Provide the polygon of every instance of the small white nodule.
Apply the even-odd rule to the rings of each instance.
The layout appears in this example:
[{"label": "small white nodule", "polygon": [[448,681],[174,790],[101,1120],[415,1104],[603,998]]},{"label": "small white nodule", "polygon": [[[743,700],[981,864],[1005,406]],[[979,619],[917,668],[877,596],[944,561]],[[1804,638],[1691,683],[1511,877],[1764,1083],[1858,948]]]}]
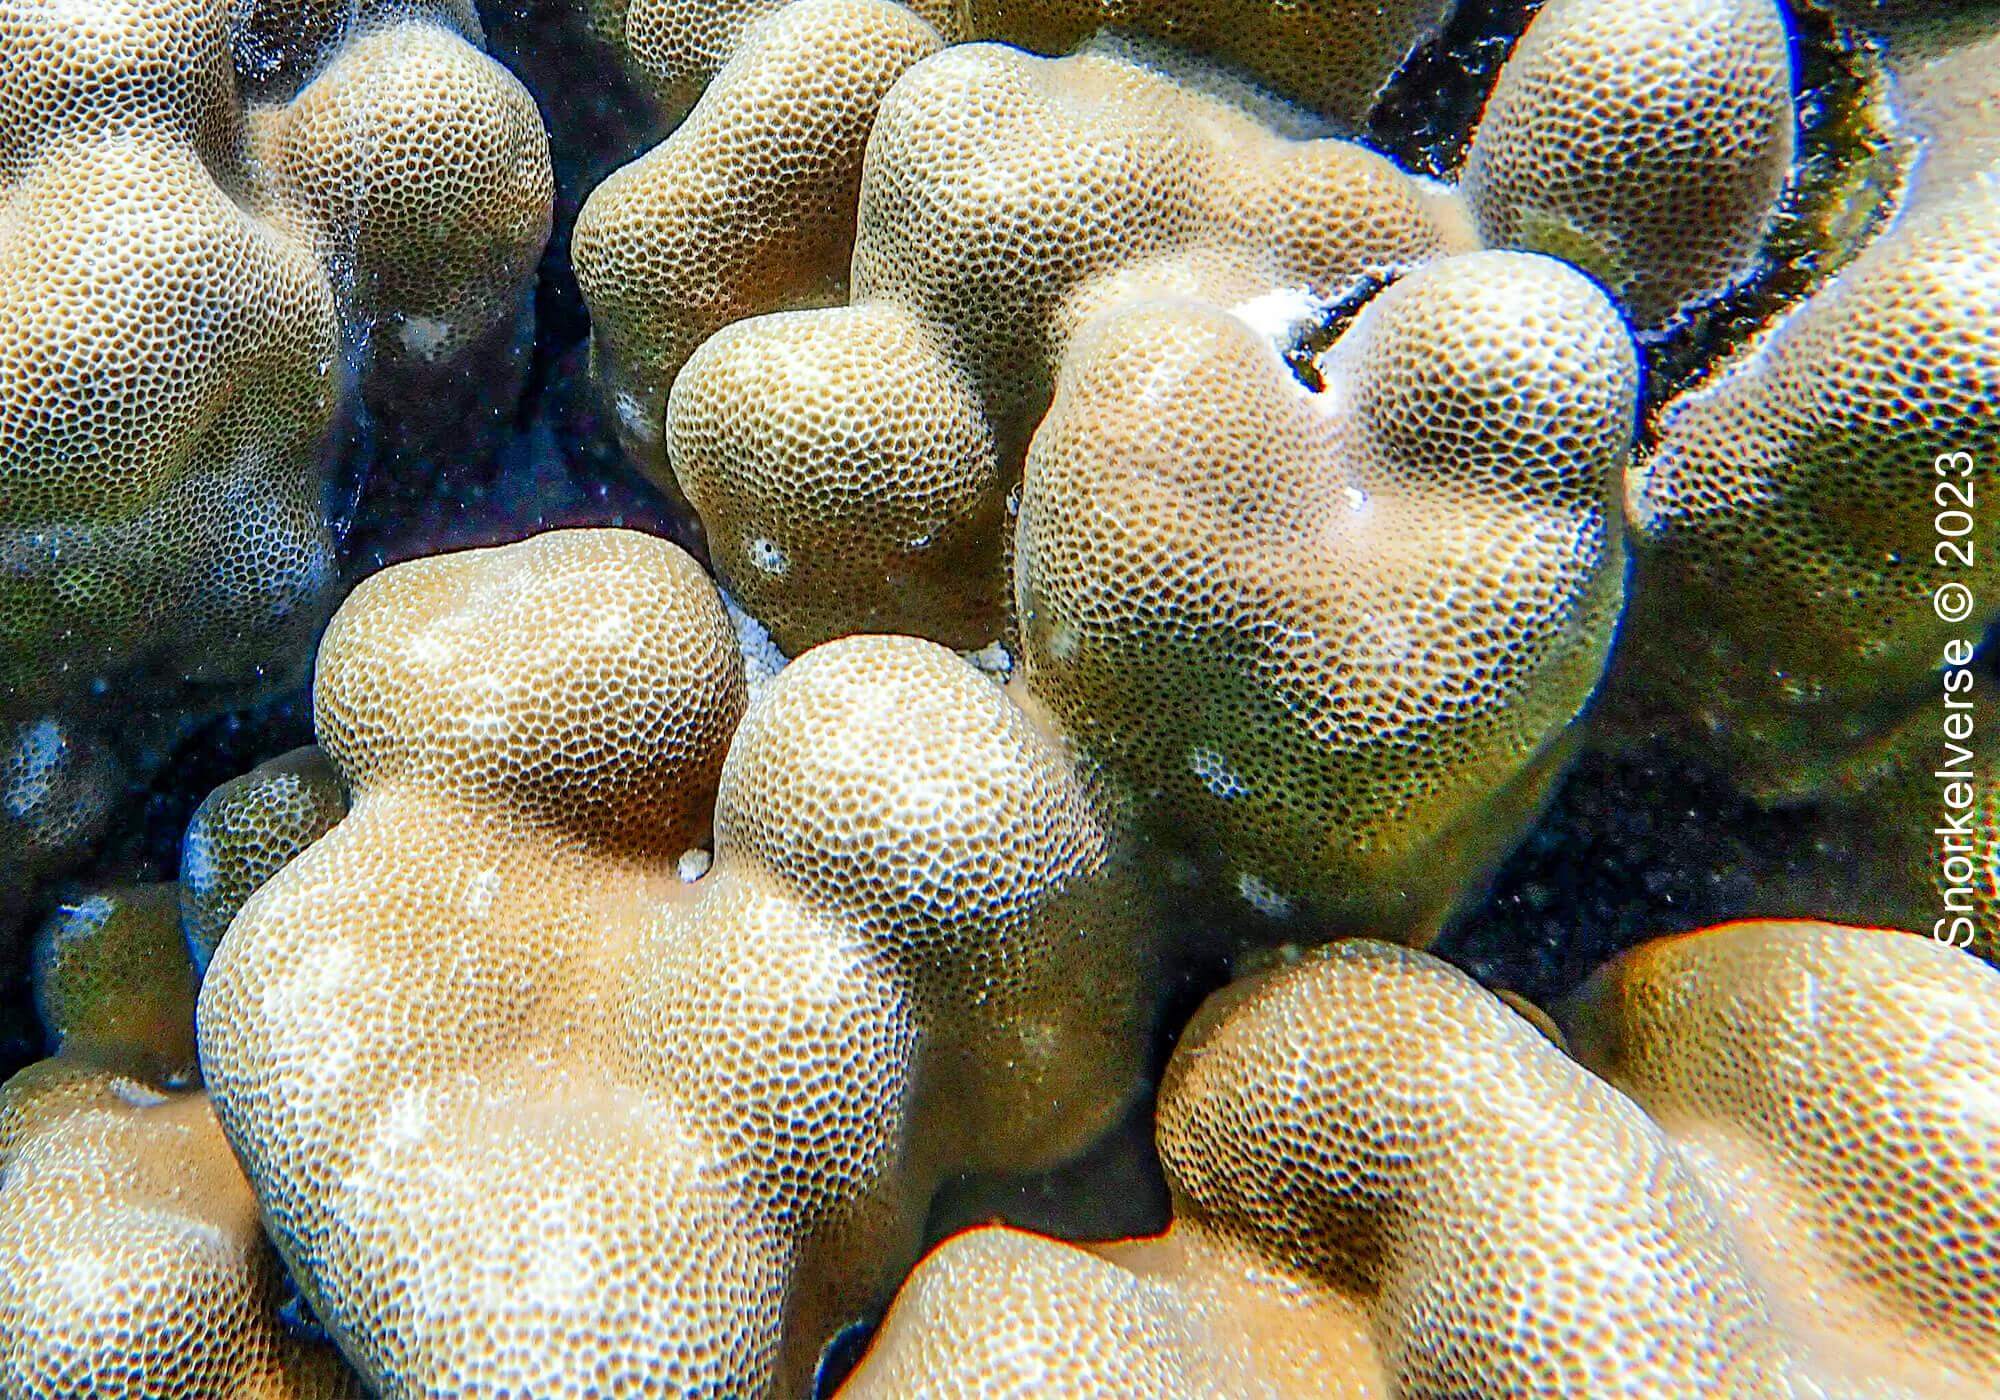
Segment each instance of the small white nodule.
[{"label": "small white nodule", "polygon": [[766,536],[749,539],[746,548],[746,555],[752,566],[762,572],[776,576],[783,576],[789,569],[789,560],[777,543]]},{"label": "small white nodule", "polygon": [[434,360],[453,334],[453,328],[449,323],[440,319],[412,314],[403,319],[398,331],[399,337],[405,349],[425,360]]},{"label": "small white nodule", "polygon": [[1189,749],[1188,758],[1190,768],[1211,794],[1219,799],[1228,800],[1242,797],[1250,791],[1250,785],[1228,765],[1226,758],[1217,750],[1204,746]]},{"label": "small white nodule", "polygon": [[1268,917],[1276,919],[1287,917],[1293,911],[1293,903],[1266,880],[1252,872],[1241,872],[1236,879],[1237,889],[1242,898],[1259,912]]}]

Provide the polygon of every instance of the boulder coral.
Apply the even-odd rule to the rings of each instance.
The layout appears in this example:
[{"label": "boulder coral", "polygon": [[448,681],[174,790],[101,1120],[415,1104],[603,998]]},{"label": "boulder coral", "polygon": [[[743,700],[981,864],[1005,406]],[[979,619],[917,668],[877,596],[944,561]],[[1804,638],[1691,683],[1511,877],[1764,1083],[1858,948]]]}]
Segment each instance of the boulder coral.
[{"label": "boulder coral", "polygon": [[1795,151],[1791,64],[1784,13],[1777,4],[1711,0],[1550,0],[1530,24],[1499,76],[1471,145],[1462,183],[1481,236],[1490,246],[1530,248],[1564,257],[1596,276],[1642,326],[1658,326],[1682,308],[1748,273]]},{"label": "boulder coral", "polygon": [[[1555,262],[1482,245],[1541,246],[1584,265],[1624,298],[1626,317],[1657,322],[1742,276],[1773,213],[1793,152],[1790,60],[1783,17],[1768,0],[1676,0],[1633,15],[1601,3],[1555,3],[1537,16],[1502,76],[1457,189],[1418,179],[1212,59],[1125,35],[1099,35],[1061,59],[982,42],[921,56],[879,98],[858,179],[846,302],[736,319],[693,349],[647,360],[626,407],[649,423],[664,392],[663,452],[727,591],[790,654],[856,631],[908,631],[967,651],[998,642],[1025,654],[1026,684],[1089,759],[1115,770],[1197,866],[1267,912],[1420,940],[1533,812],[1605,662],[1623,565],[1616,506],[1639,392],[1635,352],[1613,299]],[[592,223],[605,236],[578,265],[604,347],[689,300],[619,269],[678,246],[672,229]],[[1243,327],[1206,404],[1180,384],[1229,316]],[[1618,169],[1621,192],[1558,171]],[[640,361],[614,347],[600,370],[621,376]],[[1069,454],[1089,459],[1056,485]]]},{"label": "boulder coral", "polygon": [[1308,5],[1161,0],[1109,8],[1089,3],[918,0],[908,7],[885,0],[752,0],[748,3],[602,0],[599,23],[653,87],[674,130],[658,147],[604,181],[583,207],[575,231],[575,264],[593,313],[593,362],[629,453],[668,489],[674,484],[662,455],[660,418],[675,374],[700,341],[734,320],[761,313],[841,302],[846,294],[856,200],[870,129],[883,96],[903,72],[947,43],[996,38],[1046,52],[1065,52],[1103,25],[1216,53],[1311,107],[1335,113],[1352,130],[1404,54],[1436,28],[1446,8],[1441,0],[1320,0]]},{"label": "boulder coral", "polygon": [[61,1400],[86,1395],[107,1400],[330,1400],[361,1395],[353,1375],[330,1347],[293,1336],[279,1320],[283,1273],[259,1224],[258,1206],[203,1092],[189,1082],[194,1042],[194,975],[180,938],[172,885],[105,891],[64,912],[47,932],[37,964],[37,994],[56,1052],[0,1086],[0,1392],[13,1400]]},{"label": "boulder coral", "polygon": [[38,1017],[50,1041],[50,1054],[115,1059],[143,1072],[148,1082],[179,1087],[191,1083],[197,1074],[192,1012],[197,983],[182,936],[178,890],[172,883],[112,887],[63,905],[44,925],[33,946],[32,979]]},{"label": "boulder coral", "polygon": [[[114,696],[126,715],[147,704],[209,703],[284,676],[324,612],[335,564],[321,497],[323,439],[347,393],[343,366],[364,343],[375,358],[426,365],[450,355],[511,308],[541,248],[550,216],[549,152],[532,98],[475,45],[477,27],[424,8],[310,4],[234,7],[219,0],[25,0],[0,9],[0,552],[0,714],[26,718]],[[270,27],[322,36],[318,47],[273,66]]]},{"label": "boulder coral", "polygon": [[989,678],[935,644],[901,636],[848,638],[792,663],[749,711],[731,620],[699,566],[667,543],[627,531],[581,531],[399,565],[359,586],[330,625],[316,669],[315,718],[322,745],[354,800],[347,816],[249,899],[219,946],[200,994],[200,1058],[218,1113],[304,1296],[371,1388],[382,1396],[618,1393],[644,1395],[800,1393],[837,1328],[881,1296],[916,1249],[926,1202],[946,1174],[1039,1168],[1078,1150],[1114,1118],[1138,1083],[1143,949],[1138,907],[1098,800],[1061,751]]},{"label": "boulder coral", "polygon": [[[1812,795],[1843,781],[1841,770],[1936,696],[1946,644],[1976,644],[2000,605],[2000,423],[1991,409],[2000,392],[2000,47],[1994,24],[1928,33],[1935,17],[1888,31],[1890,128],[1904,148],[1906,173],[1879,228],[1851,261],[1658,415],[1654,444],[1630,480],[1629,508],[1638,554],[1631,653],[1619,686],[1628,728],[1663,729],[1711,754],[1748,788],[1776,800]],[[1890,24],[1897,7],[1853,6],[1873,23]]]},{"label": "boulder coral", "polygon": [[998,1227],[950,1239],[913,1272],[842,1400],[1019,1396],[1490,1397],[1582,1395],[1965,1398],[2000,1394],[2000,1296],[1994,1266],[2000,1131],[1986,1101],[2000,1062],[2000,972],[1919,935],[1811,924],[1739,924],[1644,945],[1601,973],[1563,1013],[1579,1065],[1541,1030],[1449,966],[1416,951],[1356,940],[1219,992],[1184,1035],[1162,1087],[1157,1131],[1176,1210],[1164,1236],[1083,1247]]},{"label": "boulder coral", "polygon": [[[1281,149],[1246,126],[1240,108],[1294,136],[1352,133],[1395,66],[1441,19],[1437,3],[1187,5],[975,4],[953,12],[808,0],[755,14],[683,126],[658,148],[604,182],[578,219],[575,266],[593,312],[594,360],[632,457],[667,488],[696,493],[660,419],[674,380],[701,340],[744,316],[864,299],[883,291],[882,269],[868,264],[870,170],[887,160],[905,164],[897,211],[966,252],[995,235],[1010,249],[1063,239],[1088,208],[1092,255],[1140,261],[1207,240],[1241,279],[1261,271],[1264,291],[1315,285],[1346,265],[1326,266],[1304,231],[1314,223],[1390,232],[1433,195],[1364,150]],[[1632,315],[1648,325],[1719,290],[1748,268],[1792,158],[1791,71],[1784,20],[1774,0],[1676,0],[1634,8],[1601,0],[1563,0],[1534,19],[1479,128],[1449,238],[1342,251],[1381,267],[1482,241],[1573,258],[1623,296]],[[998,159],[995,172],[952,157],[957,145],[898,146],[896,134],[868,134],[887,95],[903,73],[929,92],[981,75],[1002,84],[1012,101],[971,103],[949,135]],[[1036,260],[986,286],[983,261],[954,269],[970,321],[1037,323],[1074,288],[1073,267]],[[1096,61],[1038,69],[1026,54],[974,74],[937,46],[963,40],[999,40],[1046,52],[1125,52],[1172,93],[1144,93]],[[1088,207],[1039,177],[1044,159],[1062,162],[1098,195],[1124,159],[1145,162],[1156,181],[1149,201]],[[719,20],[708,6],[670,5],[670,34]],[[1029,375],[1024,401],[1046,392],[1053,365]],[[1231,194],[1249,198],[1241,220],[1215,219]],[[1241,183],[1205,169],[1243,162]],[[1297,172],[1301,188],[1256,180]]]},{"label": "boulder coral", "polygon": [[347,813],[347,800],[337,775],[321,750],[309,745],[283,754],[216,788],[197,808],[184,835],[179,876],[179,912],[187,944],[197,970],[204,972],[233,916],[254,892]]},{"label": "boulder coral", "polygon": [[1266,913],[1296,914],[1315,938],[1340,929],[1421,942],[1534,815],[1603,666],[1623,596],[1616,493],[1631,430],[1637,375],[1628,338],[1613,309],[1583,276],[1535,254],[1484,253],[1428,264],[1373,299],[1317,366],[1311,391],[1236,317],[1205,302],[1154,300],[1093,320],[1072,342],[1051,408],[1029,451],[1016,535],[1023,683],[1079,751],[1124,778],[1151,831]]},{"label": "boulder coral", "polygon": [[[1081,216],[1053,242],[968,233],[962,256],[885,193],[879,250],[866,234],[856,263],[896,268],[893,299],[741,322],[703,347],[675,387],[669,431],[711,511],[713,557],[783,644],[805,645],[856,616],[973,645],[1010,610],[1018,621],[1023,702],[1042,706],[1079,755],[1119,776],[1146,826],[1213,886],[1292,927],[1366,929],[1421,942],[1533,814],[1603,666],[1622,598],[1617,498],[1639,391],[1634,351],[1614,308],[1585,277],[1536,254],[1480,253],[1425,264],[1363,307],[1329,351],[1289,366],[1248,302],[1229,310],[1198,293],[1252,295],[1261,275],[1231,261],[1225,220],[1205,245],[1166,224],[1153,260],[1125,261],[1120,238]],[[963,47],[912,73],[883,114],[880,150],[910,125],[941,149],[983,103],[1046,114],[1040,69],[1093,71],[1094,59],[1026,60],[1003,49]],[[1338,145],[1246,173],[1217,204],[1239,223],[1283,219],[1289,191],[1389,171],[1378,158]],[[1378,226],[1300,225],[1298,267],[1366,242],[1416,249],[1442,235],[1414,199]],[[1137,160],[1047,186],[1082,207],[1153,199],[1160,172]],[[980,570],[946,555],[919,574],[858,541],[979,542],[987,548]],[[951,271],[979,259],[1013,296],[960,296]],[[1043,283],[1076,288],[1036,321],[1013,317]],[[1024,479],[1011,489],[993,464],[1031,432]],[[1106,83],[1132,82],[1123,111],[1160,89],[1111,59]],[[1009,143],[1025,168],[1050,165],[1031,127]],[[1012,536],[1014,608],[1002,609],[1000,542]],[[1046,395],[1029,388],[1055,359],[1062,372]],[[1031,266],[1036,253],[1070,264],[1062,276]],[[1151,280],[1158,295],[1126,301],[1133,283]],[[954,437],[984,450],[955,460]]]},{"label": "boulder coral", "polygon": [[1290,139],[1256,114],[1188,87],[1123,45],[1048,61],[997,45],[964,45],[917,65],[893,90],[878,116],[861,185],[851,304],[741,320],[703,344],[676,381],[664,424],[678,483],[703,519],[712,557],[727,587],[789,653],[867,627],[909,630],[958,647],[980,647],[1005,629],[1007,500],[1073,333],[1098,309],[1155,295],[1190,294],[1229,306],[1287,287],[1331,298],[1368,270],[1411,265],[1472,245],[1462,216],[1445,196],[1412,183],[1383,158],[1345,141]]}]

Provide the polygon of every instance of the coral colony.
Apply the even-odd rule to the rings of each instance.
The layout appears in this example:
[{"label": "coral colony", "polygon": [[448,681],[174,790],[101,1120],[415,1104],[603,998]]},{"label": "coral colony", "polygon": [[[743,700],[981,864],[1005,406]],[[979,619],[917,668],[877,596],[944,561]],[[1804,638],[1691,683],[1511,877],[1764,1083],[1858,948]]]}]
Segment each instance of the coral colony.
[{"label": "coral colony", "polygon": [[[2000,1399],[2000,680],[1983,648],[2000,595],[2000,6],[1977,0],[1136,0],[533,0],[0,0],[0,950],[43,1052],[0,1087],[0,1398],[810,1397]],[[1448,960],[1508,860],[1552,842],[1554,796],[1583,769],[1660,753],[1697,768],[1796,844],[1729,922],[1660,923],[1531,1001]],[[1427,170],[1382,131],[1416,109],[1449,129]]]}]

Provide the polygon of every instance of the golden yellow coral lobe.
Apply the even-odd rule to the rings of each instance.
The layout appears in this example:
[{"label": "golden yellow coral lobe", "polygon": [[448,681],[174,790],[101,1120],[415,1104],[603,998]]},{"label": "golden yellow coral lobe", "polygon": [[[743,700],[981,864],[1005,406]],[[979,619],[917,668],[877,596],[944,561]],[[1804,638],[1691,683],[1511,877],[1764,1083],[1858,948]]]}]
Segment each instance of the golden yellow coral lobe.
[{"label": "golden yellow coral lobe", "polygon": [[1923,937],[1875,930],[1767,923],[1736,925],[1644,946],[1603,975],[1564,1016],[1581,1065],[1465,976],[1422,953],[1365,942],[1340,943],[1214,997],[1182,1038],[1162,1088],[1157,1131],[1176,1215],[1164,1237],[1083,1248],[1000,1228],[949,1240],[911,1275],[844,1398],[1015,1396],[1478,1397],[1633,1394],[1662,1397],[1970,1397],[2000,1394],[2000,1294],[1992,1268],[2000,1131],[1982,1103],[2000,1054],[2000,973]]},{"label": "golden yellow coral lobe", "polygon": [[396,566],[356,590],[322,644],[315,698],[320,739],[354,798],[349,815],[252,897],[221,942],[201,994],[203,1070],[279,1245],[328,1330],[381,1395],[564,1393],[599,1384],[626,1395],[797,1394],[835,1330],[880,1295],[916,1248],[925,1205],[947,1174],[1044,1166],[1079,1149],[1117,1113],[1136,1081],[1143,939],[1100,812],[1062,754],[986,677],[936,645],[904,637],[848,638],[793,662],[749,713],[732,627],[713,588],[686,554],[635,532],[581,531]]}]

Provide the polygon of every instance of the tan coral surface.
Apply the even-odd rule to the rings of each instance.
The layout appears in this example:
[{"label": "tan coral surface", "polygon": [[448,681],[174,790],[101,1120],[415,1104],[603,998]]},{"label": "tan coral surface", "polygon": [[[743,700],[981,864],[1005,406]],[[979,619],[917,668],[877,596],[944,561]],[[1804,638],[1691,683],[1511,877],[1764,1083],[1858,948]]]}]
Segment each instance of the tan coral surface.
[{"label": "tan coral surface", "polygon": [[1633,711],[1629,727],[1665,726],[1716,755],[1745,785],[1772,797],[1797,797],[1826,787],[1855,753],[1879,741],[1936,693],[1942,647],[1954,637],[1977,643],[2000,594],[2000,305],[2000,42],[1989,19],[1985,37],[1937,50],[1918,44],[1893,47],[1895,124],[1914,162],[1892,218],[1848,266],[1660,415],[1657,446],[1631,479],[1629,510],[1639,543],[1632,639],[1619,708]]},{"label": "tan coral surface", "polygon": [[579,214],[572,243],[575,272],[590,301],[593,326],[592,362],[628,451],[666,487],[673,487],[657,459],[667,390],[688,356],[704,339],[732,321],[782,307],[836,302],[843,297],[854,234],[853,215],[865,144],[881,98],[906,68],[940,46],[936,34],[914,14],[890,0],[797,0],[750,28],[699,104],[667,140],[599,184]]},{"label": "tan coral surface", "polygon": [[581,531],[396,566],[356,590],[323,642],[315,695],[320,741],[355,797],[351,814],[251,898],[222,941],[201,994],[201,1047],[207,1081],[280,1247],[323,1323],[382,1395],[794,1394],[834,1330],[873,1301],[914,1250],[925,1204],[944,1173],[1044,1166],[1080,1148],[1136,1087],[1139,933],[1099,815],[1064,758],[990,680],[937,646],[907,638],[851,638],[792,663],[748,716],[731,623],[698,566],[666,543],[623,531]]},{"label": "tan coral surface", "polygon": [[66,1056],[33,1064],[0,1089],[0,1393],[12,1400],[149,1400],[317,1400],[360,1395],[353,1377],[330,1349],[286,1336],[275,1314],[281,1299],[280,1267],[258,1223],[257,1204],[202,1092],[164,1090],[119,1070]]},{"label": "tan coral surface", "polygon": [[1655,325],[1748,272],[1793,160],[1794,140],[1791,63],[1785,13],[1774,0],[1553,0],[1537,13],[1501,73],[1471,147],[1462,183],[1481,235],[1492,246],[1529,248],[1567,258],[1601,280],[1641,325]]},{"label": "tan coral surface", "polygon": [[995,45],[962,45],[920,63],[891,91],[876,123],[860,188],[852,304],[734,323],[704,345],[673,385],[665,431],[677,481],[706,523],[712,555],[729,589],[789,652],[866,627],[913,631],[962,648],[989,643],[1004,629],[1006,502],[1074,329],[1097,310],[1159,294],[1195,294],[1230,305],[1285,288],[1331,296],[1355,277],[1470,246],[1463,218],[1441,194],[1408,180],[1383,158],[1345,141],[1292,139],[1277,108],[1245,91],[1210,91],[1179,81],[1162,53],[1113,44],[1054,61]]},{"label": "tan coral surface", "polygon": [[[1030,14],[1022,7],[975,17],[872,0],[803,0],[778,7],[757,7],[686,123],[653,152],[615,174],[594,192],[578,220],[577,270],[595,319],[594,359],[634,459],[671,487],[658,433],[665,397],[687,356],[704,337],[745,316],[840,301],[846,290],[864,148],[884,95],[901,74],[950,39],[997,37],[1066,50],[1097,27],[1082,12]],[[1331,30],[1344,40],[1337,48],[1277,42],[1270,55],[1298,68],[1296,54],[1311,53],[1311,71],[1328,84],[1352,80],[1370,93],[1390,68],[1346,46],[1364,28],[1377,40],[1408,45],[1435,20],[1435,3],[1367,8],[1342,2],[1302,6],[1250,5],[1239,14],[1170,4],[1122,15],[1119,24],[1204,50],[1265,43],[1273,29]],[[1044,119],[1056,144],[1036,148],[1037,157],[1079,142],[1073,161],[1114,136],[1124,90],[1117,84],[1093,97],[1100,111],[1074,110],[1079,129],[1061,131],[1064,107],[1094,84],[1083,78],[1051,89]],[[1183,64],[1167,82],[1202,110],[1202,91],[1250,87],[1209,64]],[[1160,168],[1159,132],[1142,129],[1133,139],[1156,148],[1148,159],[1171,199],[1184,176]],[[678,35],[715,6],[636,7],[668,17]],[[1175,114],[1152,93],[1129,113],[1146,129]],[[1021,116],[973,105],[973,121],[991,128],[994,115],[1019,130]],[[1288,108],[1286,121],[1297,131],[1323,132],[1326,124]],[[1026,90],[1019,79],[1002,74],[1017,114]],[[1382,184],[1382,176],[1350,168],[1366,188]],[[1314,183],[1322,199],[1336,172],[1325,170]],[[1003,157],[1019,184],[1023,154]]]},{"label": "tan coral surface", "polygon": [[0,1086],[0,1394],[11,1400],[326,1400],[360,1394],[353,1377],[330,1348],[287,1335],[276,1314],[283,1297],[280,1266],[259,1225],[258,1206],[203,1092],[187,1085],[193,1068],[195,981],[178,926],[176,890],[170,884],[106,890],[63,909],[43,933],[35,968],[37,1002],[56,1052]]},{"label": "tan coral surface", "polygon": [[[1255,291],[1323,283],[1330,269],[1298,240],[1311,225],[1397,218],[1398,207],[1431,200],[1384,161],[1330,160],[1330,143],[1282,153],[1216,116],[1218,105],[1240,105],[1292,137],[1354,130],[1390,71],[1440,20],[1436,3],[1267,5],[976,3],[903,9],[884,0],[805,0],[783,5],[637,4],[612,22],[649,71],[678,74],[668,87],[699,104],[676,133],[593,192],[578,221],[577,272],[594,317],[593,362],[632,458],[665,486],[697,493],[660,430],[661,408],[690,353],[704,337],[745,316],[836,303],[847,289],[851,248],[856,299],[864,296],[868,212],[858,242],[850,225],[864,163],[924,161],[911,174],[951,194],[915,246],[937,249],[940,281],[958,278],[960,301],[998,295],[986,317],[927,312],[967,336],[998,331],[1002,345],[946,347],[956,357],[1008,354],[1007,338],[1030,335],[1074,285],[1043,255],[1024,259],[1021,280],[1044,274],[1040,287],[981,287],[967,246],[994,237],[996,255],[1018,254],[1033,231],[1045,251],[1080,233],[1092,256],[1116,233],[1137,260],[1203,240],[1232,267],[1225,281],[1279,273]],[[1478,129],[1465,183],[1479,231],[1490,243],[1570,257],[1607,282],[1643,324],[1712,295],[1748,267],[1792,157],[1791,76],[1784,22],[1775,0],[1683,0],[1634,8],[1600,0],[1564,0],[1532,23]],[[962,83],[983,79],[994,91],[968,98],[945,155],[867,135],[897,74],[939,95],[927,72],[940,62]],[[1004,40],[1044,54],[1123,52],[1151,69],[1177,101],[1108,78],[1102,64],[1035,66],[964,69],[953,56],[919,62],[948,40]],[[1103,202],[1125,161],[1138,161],[1159,199]],[[1420,239],[1386,255],[1403,262],[1443,250]],[[1470,246],[1464,213],[1452,213],[1446,247]],[[1082,183],[1083,200],[1062,200],[1057,170]],[[1223,172],[1185,176],[1208,149]],[[837,556],[852,537],[836,525],[823,553]],[[1030,403],[1047,381],[1024,369]],[[963,162],[970,150],[987,151],[991,169]],[[1010,131],[1026,148],[992,147]],[[862,610],[847,631],[871,628]]]},{"label": "tan coral surface", "polygon": [[378,323],[394,346],[429,359],[495,319],[535,263],[551,215],[548,149],[532,99],[502,68],[435,21],[378,6],[369,22],[341,27],[303,90],[247,103],[239,88],[231,7],[220,0],[13,0],[0,9],[0,559],[0,706],[9,712],[87,694],[101,680],[126,703],[244,687],[289,671],[288,656],[317,623],[332,576],[332,547],[321,512],[319,451],[335,407],[342,354]]},{"label": "tan coral surface", "polygon": [[1191,302],[1154,301],[1096,321],[1077,338],[1027,464],[1016,561],[1026,685],[1082,750],[1124,776],[1160,833],[1266,912],[1311,913],[1314,936],[1342,927],[1419,941],[1530,817],[1562,754],[1566,730],[1595,687],[1623,595],[1616,497],[1634,411],[1638,370],[1616,311],[1584,277],[1551,258],[1486,252],[1428,265],[1375,298],[1318,365],[1321,388],[1308,392],[1263,340],[1225,311]]},{"label": "tan coral surface", "polygon": [[1177,1210],[1166,1236],[1084,1248],[997,1228],[947,1241],[910,1278],[843,1398],[902,1397],[1586,1397],[1970,1397],[2000,1394],[2000,1290],[1994,1265],[2000,1129],[1987,1101],[2000,1063],[2000,973],[1920,936],[1819,925],[1745,924],[1650,944],[1607,972],[1568,1018],[1578,1049],[1607,1084],[1463,975],[1424,954],[1367,942],[1340,943],[1216,996],[1183,1038],[1162,1090],[1158,1136]]}]

